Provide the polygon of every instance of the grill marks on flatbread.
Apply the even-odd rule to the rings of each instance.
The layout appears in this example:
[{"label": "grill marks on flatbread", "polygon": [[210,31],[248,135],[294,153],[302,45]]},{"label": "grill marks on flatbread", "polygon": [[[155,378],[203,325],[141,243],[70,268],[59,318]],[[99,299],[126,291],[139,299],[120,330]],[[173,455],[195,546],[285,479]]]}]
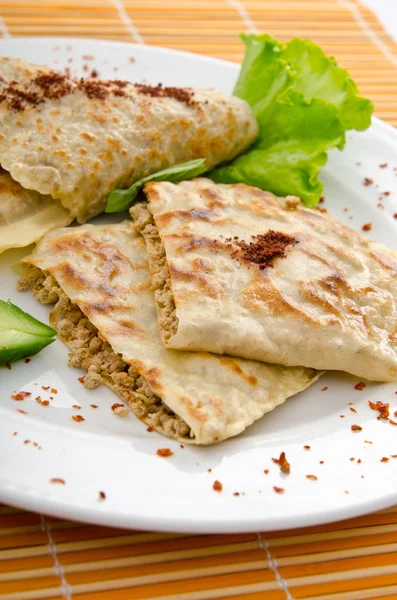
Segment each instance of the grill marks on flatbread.
[{"label": "grill marks on flatbread", "polygon": [[71,350],[70,364],[87,370],[86,383],[89,388],[103,382],[113,389],[132,409],[141,420],[166,435],[189,443],[210,444],[241,433],[249,425],[289,397],[304,389],[319,377],[319,373],[311,369],[285,367],[203,353],[190,353],[164,349],[158,337],[156,311],[150,285],[147,257],[143,239],[134,233],[131,221],[115,225],[82,227],[54,231],[43,238],[32,255],[22,261],[33,270],[19,283],[22,289],[31,288],[40,302],[57,304],[51,314],[51,323]]},{"label": "grill marks on flatbread", "polygon": [[[147,241],[152,277],[156,277],[156,256],[162,256],[162,280],[155,284],[162,339],[167,348],[224,353],[278,364],[310,366],[317,369],[342,370],[373,380],[397,381],[397,252],[376,243],[320,212],[306,208],[293,198],[279,200],[271,194],[245,185],[219,185],[202,178],[176,185],[169,183],[150,183],[145,188],[149,202],[145,218],[140,218],[138,207],[130,210]],[[271,231],[291,242],[269,265],[246,259],[243,249]],[[166,290],[168,306],[176,306],[171,313],[171,326],[167,325],[163,306],[159,301]]]},{"label": "grill marks on flatbread", "polygon": [[82,222],[103,211],[108,193],[116,187],[127,187],[142,178],[164,168],[196,158],[205,158],[209,169],[221,162],[230,160],[245,150],[257,136],[258,128],[255,118],[247,103],[235,97],[227,97],[215,90],[195,90],[188,88],[169,88],[130,83],[125,81],[72,80],[46,67],[35,65],[19,59],[2,57],[0,61],[0,117],[2,124],[0,139],[0,163],[23,187],[58,199],[71,216]]}]

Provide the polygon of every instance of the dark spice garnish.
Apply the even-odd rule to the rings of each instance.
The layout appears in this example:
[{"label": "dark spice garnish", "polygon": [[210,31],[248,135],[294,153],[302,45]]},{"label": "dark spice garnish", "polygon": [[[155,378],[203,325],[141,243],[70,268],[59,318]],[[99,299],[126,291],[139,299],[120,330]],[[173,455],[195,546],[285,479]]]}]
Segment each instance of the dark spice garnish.
[{"label": "dark spice garnish", "polygon": [[106,495],[103,491],[99,491],[99,497],[101,500],[105,500],[106,499]]},{"label": "dark spice garnish", "polygon": [[16,401],[22,401],[27,397],[31,396],[31,394],[30,392],[25,392],[23,391],[11,396],[11,398]]},{"label": "dark spice garnish", "polygon": [[55,483],[65,485],[65,483],[66,483],[64,479],[60,478],[51,478],[50,481],[50,483]]},{"label": "dark spice garnish", "polygon": [[309,474],[310,475],[306,475],[306,478],[311,480],[316,481],[318,479],[317,476]]},{"label": "dark spice garnish", "polygon": [[370,178],[366,177],[364,180],[363,184],[364,186],[368,186],[372,184],[373,184],[373,180]]},{"label": "dark spice garnish", "polygon": [[280,466],[280,469],[282,473],[289,474],[290,472],[290,465],[286,458],[285,452],[281,452],[279,459],[273,458],[272,457],[272,461]]},{"label": "dark spice garnish", "polygon": [[135,88],[137,89],[139,93],[153,97],[163,97],[172,98],[176,100],[189,106],[197,105],[197,101],[194,100],[194,92],[191,90],[183,88],[171,87],[163,87],[161,83],[156,86],[152,86],[144,84],[135,84]]},{"label": "dark spice garnish", "polygon": [[279,494],[283,494],[285,491],[285,489],[280,487],[274,486],[273,487],[274,491]]},{"label": "dark spice garnish", "polygon": [[386,168],[388,165],[388,163],[383,163],[378,166],[381,168]]},{"label": "dark spice garnish", "polygon": [[372,229],[372,225],[371,223],[367,223],[362,226],[362,230],[365,231],[370,231]]},{"label": "dark spice garnish", "polygon": [[364,382],[360,382],[358,383],[353,387],[358,391],[362,391],[366,386]]},{"label": "dark spice garnish", "polygon": [[[275,259],[285,257],[285,251],[288,246],[298,243],[294,238],[281,232],[270,230],[266,233],[257,235],[252,237],[249,243],[236,237],[225,240],[238,246],[241,250],[242,257],[247,261],[258,265],[260,269],[264,269],[268,267],[272,267]],[[233,258],[238,258],[238,254],[232,253]]]},{"label": "dark spice garnish", "polygon": [[351,426],[351,430],[354,431],[361,431],[362,429],[362,427],[358,425],[354,424]]}]

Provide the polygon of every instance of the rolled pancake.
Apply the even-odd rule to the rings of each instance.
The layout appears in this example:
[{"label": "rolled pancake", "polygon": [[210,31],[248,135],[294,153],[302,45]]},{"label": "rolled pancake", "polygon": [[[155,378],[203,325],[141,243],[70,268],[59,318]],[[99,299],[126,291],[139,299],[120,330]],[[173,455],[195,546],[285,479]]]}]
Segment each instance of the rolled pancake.
[{"label": "rolled pancake", "polygon": [[135,234],[131,221],[115,225],[85,226],[54,231],[41,240],[33,254],[22,261],[34,269],[20,281],[20,289],[32,288],[39,302],[57,303],[50,316],[50,322],[71,350],[70,364],[88,369],[85,382],[89,388],[104,383],[117,392],[141,420],[161,433],[187,443],[210,444],[240,433],[254,421],[315,381],[319,375],[314,369],[297,368],[293,369],[202,353],[190,353],[166,350],[161,343],[157,331],[156,311],[151,290],[146,249],[142,237]]},{"label": "rolled pancake", "polygon": [[205,158],[207,167],[211,168],[221,162],[230,160],[245,150],[257,136],[258,126],[249,105],[239,98],[225,96],[214,89],[198,90],[136,84],[118,80],[104,81],[97,79],[73,80],[44,66],[35,65],[19,59],[2,57],[0,61],[0,117],[2,124],[0,139],[0,164],[24,187],[59,200],[72,216],[81,223],[103,211],[109,191],[118,187],[127,187],[144,177],[164,168],[196,158]]},{"label": "rolled pancake", "polygon": [[295,198],[278,199],[272,194],[244,185],[217,185],[204,177],[176,185],[168,183],[152,183],[144,187],[150,204],[130,209],[147,241],[162,340],[167,348],[223,353],[290,366],[301,365],[318,369],[341,370],[376,381],[397,381],[397,252],[367,238],[320,211],[308,209]]},{"label": "rolled pancake", "polygon": [[8,173],[0,168],[0,253],[10,248],[25,247],[39,239],[49,231],[69,224],[73,220],[68,211],[61,206],[59,201],[55,201],[49,196],[44,196],[34,191],[25,189],[18,183],[14,181]]}]

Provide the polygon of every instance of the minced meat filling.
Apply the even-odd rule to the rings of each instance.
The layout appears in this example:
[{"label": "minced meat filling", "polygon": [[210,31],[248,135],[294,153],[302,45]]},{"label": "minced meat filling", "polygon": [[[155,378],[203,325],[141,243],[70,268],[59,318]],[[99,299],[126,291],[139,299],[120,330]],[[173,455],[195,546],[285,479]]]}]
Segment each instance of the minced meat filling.
[{"label": "minced meat filling", "polygon": [[171,280],[167,262],[166,255],[157,227],[154,222],[153,216],[148,209],[147,204],[142,204],[134,206],[134,216],[137,229],[141,232],[145,239],[150,260],[152,286],[159,315],[159,327],[165,341],[168,342],[170,338],[174,336],[178,328],[178,320],[171,284]]},{"label": "minced meat filling", "polygon": [[71,351],[69,355],[69,366],[84,368],[87,372],[84,381],[84,387],[92,389],[104,383],[120,396],[133,410],[137,417],[168,437],[185,438],[193,439],[194,435],[189,426],[179,417],[153,392],[144,378],[122,359],[121,355],[115,353],[107,341],[103,340],[95,326],[86,318],[77,305],[73,304],[50,274],[35,267],[31,267],[28,274],[20,279],[18,286],[19,290],[31,289],[38,300],[42,303],[55,304],[52,314],[55,318],[55,327],[60,337],[67,345]]}]

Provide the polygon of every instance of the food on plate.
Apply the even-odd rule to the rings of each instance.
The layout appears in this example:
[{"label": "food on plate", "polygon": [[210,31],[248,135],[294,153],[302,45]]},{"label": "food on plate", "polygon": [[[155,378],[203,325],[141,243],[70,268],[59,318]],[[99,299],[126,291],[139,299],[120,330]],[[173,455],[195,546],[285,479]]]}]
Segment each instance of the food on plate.
[{"label": "food on plate", "polygon": [[34,191],[25,189],[18,183],[5,171],[0,168],[0,253],[10,248],[24,247],[34,242],[45,234],[53,229],[67,225],[73,220],[68,211],[50,196],[44,196]]},{"label": "food on plate", "polygon": [[196,159],[191,161],[176,165],[149,175],[133,184],[128,189],[115,189],[111,191],[107,199],[105,210],[106,213],[120,212],[128,209],[136,198],[138,194],[145,184],[152,181],[169,181],[176,183],[186,179],[190,179],[198,176],[204,173],[207,169],[205,159]]},{"label": "food on plate", "polygon": [[132,222],[126,221],[117,225],[85,226],[57,230],[45,236],[38,244],[36,250],[22,262],[30,266],[29,271],[20,281],[20,289],[31,288],[39,302],[55,304],[50,316],[50,322],[70,350],[69,364],[86,370],[85,386],[92,389],[103,383],[116,392],[132,409],[138,418],[165,435],[187,443],[210,444],[240,433],[248,426],[291,396],[306,388],[320,376],[314,369],[290,368],[203,353],[190,353],[166,350],[159,340],[155,305],[150,286],[147,255],[143,238],[135,233]]},{"label": "food on plate", "polygon": [[45,66],[36,65],[17,58],[1,57],[0,62],[0,116],[2,123],[0,142],[0,163],[13,179],[26,188],[54,198],[79,222],[83,222],[104,210],[108,193],[116,187],[126,187],[159,170],[193,159],[204,158],[209,169],[221,162],[231,160],[247,148],[257,136],[258,130],[255,118],[248,104],[240,98],[226,96],[214,89],[197,89],[154,86],[117,80],[82,79],[74,80]]},{"label": "food on plate", "polygon": [[295,196],[279,199],[270,193],[243,184],[219,185],[204,177],[176,184],[166,182],[146,184],[145,190],[149,203],[135,205],[130,211],[146,240],[162,341],[167,348],[194,351],[207,351],[292,366],[300,365],[321,370],[341,370],[375,381],[397,381],[397,251],[388,249],[321,212],[305,207]]},{"label": "food on plate", "polygon": [[246,183],[281,196],[292,194],[298,196],[308,206],[315,207],[324,189],[318,177],[319,168],[327,162],[327,152],[333,148],[341,149],[345,146],[346,130],[364,130],[370,125],[373,106],[369,100],[358,96],[357,87],[346,70],[339,67],[334,58],[328,58],[313,41],[296,38],[284,44],[266,35],[242,34],[247,49],[233,94],[249,102],[258,122],[260,133],[255,143],[242,155],[229,164],[215,169],[209,176],[218,183]]},{"label": "food on plate", "polygon": [[50,327],[42,323],[9,301],[7,302],[0,300],[0,365],[5,365],[14,362],[19,359],[34,355],[53,342],[56,331]]}]

